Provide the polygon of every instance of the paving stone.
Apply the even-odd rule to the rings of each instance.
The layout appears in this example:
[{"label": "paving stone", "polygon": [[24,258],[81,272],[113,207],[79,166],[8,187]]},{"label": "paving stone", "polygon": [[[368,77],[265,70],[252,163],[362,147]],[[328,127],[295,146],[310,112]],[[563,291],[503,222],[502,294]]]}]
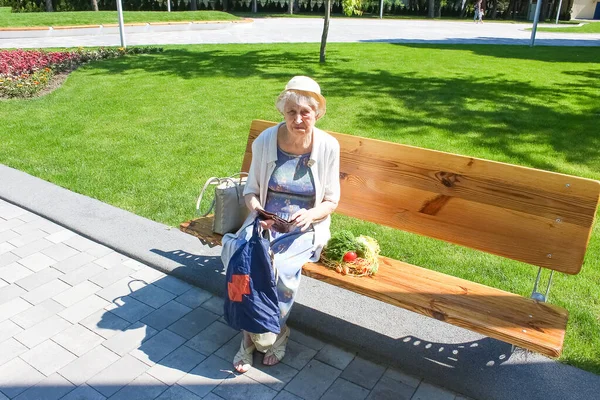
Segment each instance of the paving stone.
[{"label": "paving stone", "polygon": [[151,284],[137,290],[130,295],[132,297],[154,308],[158,308],[164,305],[176,297],[174,294],[158,287],[153,284]]},{"label": "paving stone", "polygon": [[[104,288],[105,288],[117,282],[122,279],[127,277],[135,271],[131,269],[124,266],[120,266],[117,268],[113,268],[107,269],[99,274],[91,278],[90,281]],[[104,268],[108,268],[107,267],[98,263],[99,259],[94,262]],[[134,279],[129,278],[130,282]]]},{"label": "paving stone", "polygon": [[396,369],[389,368],[384,372],[384,377],[386,377],[405,384],[413,388],[417,388],[421,381],[420,378],[410,375]]},{"label": "paving stone", "polygon": [[239,332],[218,321],[215,321],[188,341],[186,343],[187,346],[203,354],[208,355],[214,352],[238,333]]},{"label": "paving stone", "polygon": [[224,400],[223,398],[211,392],[206,396],[202,399],[205,400]]},{"label": "paving stone", "polygon": [[62,243],[57,243],[41,251],[41,253],[46,255],[52,258],[57,261],[62,261],[75,255],[79,253],[79,251]]},{"label": "paving stone", "polygon": [[6,363],[0,367],[0,377],[2,377],[2,385],[0,385],[0,391],[10,398],[15,397],[22,392],[35,385],[45,378],[45,376],[21,359],[17,357]]},{"label": "paving stone", "polygon": [[18,238],[22,235],[19,234],[11,230],[5,230],[7,231],[0,232],[0,243],[8,242],[13,239]]},{"label": "paving stone", "polygon": [[242,336],[241,332],[238,332],[235,336],[224,345],[215,352],[214,354],[219,357],[226,361],[231,362],[239,349],[241,344]]},{"label": "paving stone", "polygon": [[14,338],[29,348],[32,348],[71,326],[71,323],[56,315],[55,315],[33,326],[14,336]]},{"label": "paving stone", "polygon": [[0,289],[0,305],[1,305],[18,297],[27,292],[20,287],[13,284],[11,285],[5,286],[1,288]]},{"label": "paving stone", "polygon": [[63,243],[67,244],[69,246],[81,251],[85,251],[95,245],[95,242],[92,241],[79,235],[76,235],[72,237],[63,241]]},{"label": "paving stone", "polygon": [[171,325],[170,325],[168,329],[187,339],[190,339],[208,326],[213,322],[218,319],[218,315],[201,308],[197,308],[186,315]]},{"label": "paving stone", "polygon": [[97,295],[111,302],[116,299],[130,294],[134,291],[138,290],[146,286],[146,283],[134,279],[130,277],[125,277],[99,291]]},{"label": "paving stone", "polygon": [[329,344],[327,344],[319,351],[315,357],[316,359],[341,370],[344,370],[350,363],[353,359],[355,355],[354,354]]},{"label": "paving stone", "polygon": [[290,337],[292,337],[294,341],[301,344],[314,350],[319,351],[324,347],[326,343],[318,339],[308,335],[304,333],[293,328],[289,328],[291,329],[291,333]]},{"label": "paving stone", "polygon": [[182,345],[185,341],[184,338],[168,330],[163,330],[144,342],[140,347],[131,351],[130,354],[141,361],[151,366],[152,366],[159,362],[166,356]]},{"label": "paving stone", "polygon": [[61,293],[72,287],[59,279],[55,279],[51,281],[30,291],[26,294],[22,295],[21,297],[29,302],[34,305],[39,304],[50,298],[52,298]]},{"label": "paving stone", "polygon": [[277,395],[277,391],[270,388],[255,381],[244,374],[237,375],[232,374],[214,389],[212,392],[226,400],[245,400],[249,399],[262,400],[272,400]]},{"label": "paving stone", "polygon": [[16,261],[20,259],[21,258],[12,253],[8,252],[3,254],[1,252],[0,263],[0,267],[3,267]]},{"label": "paving stone", "polygon": [[138,377],[132,382],[120,390],[114,395],[110,397],[110,400],[141,400],[154,399],[166,390],[168,386],[148,374],[143,374]]},{"label": "paving stone", "polygon": [[183,387],[201,397],[205,396],[217,386],[225,379],[232,375],[232,365],[213,355],[212,355],[201,363],[178,381],[178,384]]},{"label": "paving stone", "polygon": [[202,304],[201,307],[202,307],[220,316],[224,315],[224,300],[221,298],[216,296],[211,298]]},{"label": "paving stone", "polygon": [[0,278],[0,288],[5,287],[3,286],[7,286],[9,285],[8,282],[7,282]]},{"label": "paving stone", "polygon": [[14,205],[3,200],[0,204],[0,217],[6,220],[9,220],[18,217],[27,213],[27,211],[20,207]]},{"label": "paving stone", "polygon": [[18,261],[22,265],[26,267],[35,272],[38,272],[48,267],[57,263],[55,260],[43,254],[39,253],[35,253],[25,257]]},{"label": "paving stone", "polygon": [[30,291],[47,283],[63,275],[62,271],[59,271],[52,267],[48,267],[36,273],[25,278],[19,280],[14,282],[19,286],[25,290]]},{"label": "paving stone", "polygon": [[177,299],[174,300],[191,308],[196,308],[213,296],[207,291],[203,289],[199,288],[192,288],[176,298]]},{"label": "paving stone", "polygon": [[59,304],[52,299],[48,299],[43,302],[24,311],[12,317],[11,320],[24,329],[27,329],[47,319],[63,310],[65,307]]},{"label": "paving stone", "polygon": [[5,232],[9,233],[13,233],[17,236],[13,236],[8,242],[17,248],[22,247],[28,244],[44,238],[49,234],[39,229],[35,229],[26,233],[18,233],[11,230]]},{"label": "paving stone", "polygon": [[173,385],[187,373],[207,358],[205,356],[185,346],[181,346],[172,352],[148,370],[148,373],[168,385]]},{"label": "paving stone", "polygon": [[46,237],[46,240],[48,240],[54,243],[59,243],[63,242],[72,237],[76,236],[76,233],[69,230],[64,229]]},{"label": "paving stone", "polygon": [[414,394],[411,400],[454,400],[456,396],[453,392],[431,384],[427,382],[421,382],[421,383]]},{"label": "paving stone", "polygon": [[100,336],[84,327],[78,324],[76,324],[59,333],[50,339],[76,355],[81,356],[100,344],[105,340],[102,336]]},{"label": "paving stone", "polygon": [[83,282],[105,271],[104,267],[101,266],[94,263],[89,263],[61,276],[60,279],[65,282],[73,286]]},{"label": "paving stone", "polygon": [[29,256],[33,255],[42,254],[39,252],[53,245],[53,243],[48,241],[44,239],[39,239],[27,244],[26,244],[11,251],[13,253],[21,257],[25,258]]},{"label": "paving stone", "polygon": [[92,245],[86,248],[85,253],[89,254],[97,258],[100,258],[104,256],[113,252],[113,250],[101,244],[94,242]]},{"label": "paving stone", "polygon": [[[202,398],[182,387],[177,385],[171,387],[167,390],[160,396],[155,400],[199,400]],[[208,396],[203,398],[206,400],[211,400]]]},{"label": "paving stone", "polygon": [[78,387],[60,400],[104,400],[107,398],[102,395],[91,387],[87,385],[83,385]]},{"label": "paving stone", "polygon": [[100,310],[80,321],[80,324],[95,333],[107,339],[127,329],[131,324],[130,322],[125,320],[106,310]]},{"label": "paving stone", "polygon": [[371,390],[384,373],[386,368],[383,366],[364,359],[360,357],[356,357],[342,373],[341,377],[349,381],[364,387]]},{"label": "paving stone", "polygon": [[128,327],[125,331],[118,333],[103,343],[103,346],[117,354],[122,356],[141,346],[143,342],[149,339],[157,333],[156,330],[139,322],[136,322]]},{"label": "paving stone", "polygon": [[100,290],[101,288],[93,283],[88,281],[85,281],[81,283],[68,289],[53,297],[54,300],[63,306],[68,307],[79,302]]},{"label": "paving stone", "polygon": [[140,321],[158,330],[164,329],[191,311],[191,308],[188,307],[175,301],[171,301],[149,314]]},{"label": "paving stone", "polygon": [[13,338],[11,338],[0,343],[0,365],[3,365],[21,354],[29,350],[28,348]]},{"label": "paving stone", "polygon": [[147,370],[148,366],[140,361],[129,355],[121,358],[114,363],[97,374],[87,381],[90,386],[105,396],[109,397],[131,382]]},{"label": "paving stone", "polygon": [[[253,366],[245,375],[252,379],[273,389],[279,391],[285,387],[298,373],[299,371],[285,364],[281,363],[271,366],[265,366],[262,362],[264,355],[259,352],[255,352]],[[231,363],[233,359],[234,353],[229,359]],[[238,340],[238,348],[240,343]]]},{"label": "paving stone", "polygon": [[[103,256],[96,261],[96,263],[106,268],[107,269],[111,269],[115,267],[121,267],[128,268],[121,265],[130,258],[114,251],[110,253]],[[129,267],[128,270],[132,271]]]},{"label": "paving stone", "polygon": [[105,309],[112,312],[118,316],[132,323],[138,321],[155,310],[155,309],[129,296],[124,296],[115,300],[112,304],[108,305]]},{"label": "paving stone", "polygon": [[300,344],[290,339],[288,342],[286,349],[286,354],[282,361],[284,363],[289,366],[298,370],[303,369],[316,354],[317,352],[310,348]]},{"label": "paving stone", "polygon": [[338,378],[333,384],[325,393],[321,398],[321,400],[364,400],[368,396],[370,392],[366,389],[359,386],[355,384],[340,378]]},{"label": "paving stone", "polygon": [[301,370],[295,378],[286,386],[286,390],[307,400],[319,399],[339,376],[341,371],[328,365],[316,360],[312,360],[305,368]]},{"label": "paving stone", "polygon": [[154,285],[159,287],[172,293],[177,296],[181,295],[191,289],[193,286],[179,279],[168,275],[164,277],[153,282]]},{"label": "paving stone", "polygon": [[132,259],[129,259],[125,261],[122,264],[136,271],[143,269],[148,267],[148,265],[142,263],[136,260]]},{"label": "paving stone", "polygon": [[303,400],[303,399],[293,394],[286,391],[281,391],[275,398],[274,400]]},{"label": "paving stone", "polygon": [[146,267],[137,271],[133,274],[131,276],[136,279],[140,279],[148,284],[152,283],[157,280],[169,276],[164,273],[155,269],[150,267]]},{"label": "paving stone", "polygon": [[22,214],[17,216],[17,218],[25,222],[33,222],[33,221],[42,219],[41,217],[29,211],[23,210],[26,211]]},{"label": "paving stone", "polygon": [[21,298],[17,297],[0,305],[0,322],[7,320],[20,313],[32,307],[32,305],[26,301]]},{"label": "paving stone", "polygon": [[11,320],[6,320],[2,322],[0,322],[0,343],[1,343],[22,331],[23,329]]},{"label": "paving stone", "polygon": [[29,269],[18,263],[15,262],[1,268],[0,269],[0,278],[9,283],[13,283],[28,276],[33,274],[34,272]]},{"label": "paving stone", "polygon": [[367,400],[410,400],[415,392],[417,387],[412,387],[406,384],[388,377],[384,375],[375,386],[372,390]]},{"label": "paving stone", "polygon": [[[4,243],[0,243],[0,255],[10,252],[15,249],[17,247],[7,242],[2,242]],[[1,226],[1,222],[0,224]]]},{"label": "paving stone", "polygon": [[84,253],[80,253],[61,261],[57,262],[52,266],[56,269],[66,274],[82,266],[93,262],[96,258],[88,254]]},{"label": "paving stone", "polygon": [[106,307],[109,303],[105,300],[95,295],[93,295],[78,303],[71,306],[65,309],[58,314],[63,318],[72,323],[77,323],[94,313]]},{"label": "paving stone", "polygon": [[[5,221],[1,221],[0,224],[0,232],[3,232],[9,230],[13,230],[20,226],[25,224],[25,222],[20,220],[16,218],[12,218]],[[0,244],[0,254],[2,254],[2,248]]]},{"label": "paving stone", "polygon": [[74,389],[74,385],[69,382],[63,377],[58,374],[53,374],[19,395],[15,400],[57,400],[63,398],[63,396]]},{"label": "paving stone", "polygon": [[51,340],[47,340],[19,356],[30,365],[48,377],[77,358],[76,356]]},{"label": "paving stone", "polygon": [[55,223],[43,218],[39,218],[41,219],[38,219],[33,222],[29,223],[29,225],[36,227],[45,231],[49,234],[52,234],[63,230],[65,228]]},{"label": "paving stone", "polygon": [[77,386],[84,384],[89,379],[119,360],[119,356],[102,346],[98,346],[82,356],[78,358],[60,370],[59,373],[64,377]]}]

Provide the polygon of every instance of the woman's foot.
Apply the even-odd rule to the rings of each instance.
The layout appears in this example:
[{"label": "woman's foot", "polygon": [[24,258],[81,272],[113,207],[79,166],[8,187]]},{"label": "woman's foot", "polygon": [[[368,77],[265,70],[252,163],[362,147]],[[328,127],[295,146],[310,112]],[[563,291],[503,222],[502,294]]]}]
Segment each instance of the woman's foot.
[{"label": "woman's foot", "polygon": [[242,340],[240,346],[240,348],[234,357],[233,364],[236,371],[240,373],[245,373],[251,368],[253,360],[253,353],[256,348],[249,335],[244,331]]},{"label": "woman's foot", "polygon": [[275,365],[279,363],[283,358],[285,356],[286,348],[290,333],[290,330],[285,324],[282,331],[273,345],[265,354],[263,360],[263,364],[269,366]]}]

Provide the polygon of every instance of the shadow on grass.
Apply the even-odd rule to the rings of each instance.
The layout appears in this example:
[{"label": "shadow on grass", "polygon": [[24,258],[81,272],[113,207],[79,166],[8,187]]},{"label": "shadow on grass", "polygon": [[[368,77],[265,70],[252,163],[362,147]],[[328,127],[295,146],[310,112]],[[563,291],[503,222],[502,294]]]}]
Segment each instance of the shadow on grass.
[{"label": "shadow on grass", "polygon": [[[596,134],[599,115],[600,91],[589,90],[598,86],[600,72],[594,64],[600,57],[590,49],[552,49],[499,46],[448,46],[404,44],[391,44],[391,52],[398,46],[410,48],[471,51],[479,55],[548,62],[574,62],[592,64],[592,69],[561,72],[572,77],[570,85],[542,85],[513,79],[510,71],[490,71],[480,77],[467,73],[450,76],[425,76],[417,72],[402,73],[374,68],[367,71],[358,71],[352,59],[333,50],[328,53],[330,62],[323,66],[318,64],[313,53],[287,51],[266,46],[251,50],[202,50],[168,49],[163,54],[115,60],[88,67],[93,74],[129,74],[137,72],[188,79],[217,78],[251,79],[253,85],[257,79],[266,84],[248,90],[274,91],[271,97],[276,98],[279,88],[294,74],[314,76],[321,84],[330,105],[330,114],[336,114],[336,104],[344,106],[347,99],[369,100],[354,111],[353,124],[360,132],[347,132],[406,144],[406,135],[416,137],[429,135],[432,130],[452,141],[464,143],[460,148],[471,147],[492,150],[500,160],[548,170],[575,173],[563,169],[564,162],[583,165],[594,171],[600,170],[600,136]],[[219,91],[219,87],[208,87],[204,80],[198,90]],[[547,152],[554,152],[561,158],[548,157]]]}]

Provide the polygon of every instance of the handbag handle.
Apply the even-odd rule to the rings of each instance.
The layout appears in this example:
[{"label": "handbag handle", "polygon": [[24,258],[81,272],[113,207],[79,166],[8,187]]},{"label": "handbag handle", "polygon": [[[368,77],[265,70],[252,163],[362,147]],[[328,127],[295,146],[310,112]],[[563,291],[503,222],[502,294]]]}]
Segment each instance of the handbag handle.
[{"label": "handbag handle", "polygon": [[[214,184],[218,185],[224,182],[228,181],[235,185],[236,183],[233,177],[239,176],[241,181],[242,176],[248,176],[248,172],[239,172],[228,177],[220,178],[216,177],[212,177],[207,180],[202,189],[196,204],[197,213],[199,213],[201,217],[207,216],[213,209],[215,205],[215,199],[214,197],[208,210],[204,213],[200,212],[200,207],[202,199],[209,185]],[[239,203],[239,193],[236,189],[236,191],[238,198]]]}]

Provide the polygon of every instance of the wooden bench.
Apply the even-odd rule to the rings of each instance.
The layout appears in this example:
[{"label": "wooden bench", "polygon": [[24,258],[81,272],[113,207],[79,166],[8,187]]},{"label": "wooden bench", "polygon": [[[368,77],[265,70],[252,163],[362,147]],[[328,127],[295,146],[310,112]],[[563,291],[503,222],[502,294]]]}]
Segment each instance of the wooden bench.
[{"label": "wooden bench", "polygon": [[[580,273],[600,196],[600,182],[566,175],[365,138],[330,132],[341,144],[340,178],[342,194],[337,213],[446,241],[556,271],[572,274]],[[304,275],[425,315],[552,357],[561,355],[568,316],[568,311],[557,306],[381,256],[379,271],[374,278],[357,278],[344,276],[317,263],[308,263],[303,268]],[[221,236],[211,233],[212,219],[207,217],[182,223],[180,229],[214,245],[220,244]],[[251,160],[251,143],[262,131],[276,123],[257,120],[252,122],[241,171],[248,171]]]}]

